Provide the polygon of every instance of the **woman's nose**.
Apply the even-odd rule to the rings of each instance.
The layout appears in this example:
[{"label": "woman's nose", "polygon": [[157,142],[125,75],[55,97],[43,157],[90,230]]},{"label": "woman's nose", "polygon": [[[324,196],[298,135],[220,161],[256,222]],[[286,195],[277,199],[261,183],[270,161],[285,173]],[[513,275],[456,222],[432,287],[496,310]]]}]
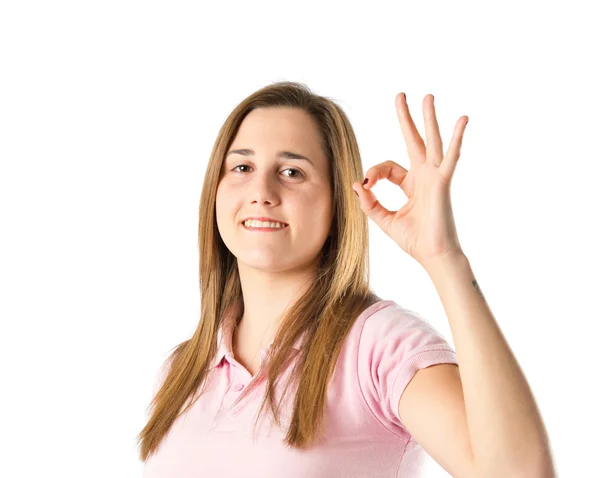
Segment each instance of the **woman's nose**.
[{"label": "woman's nose", "polygon": [[267,202],[272,203],[276,202],[277,192],[276,179],[271,177],[268,173],[259,173],[255,175],[252,187],[252,193],[253,200],[260,202]]}]

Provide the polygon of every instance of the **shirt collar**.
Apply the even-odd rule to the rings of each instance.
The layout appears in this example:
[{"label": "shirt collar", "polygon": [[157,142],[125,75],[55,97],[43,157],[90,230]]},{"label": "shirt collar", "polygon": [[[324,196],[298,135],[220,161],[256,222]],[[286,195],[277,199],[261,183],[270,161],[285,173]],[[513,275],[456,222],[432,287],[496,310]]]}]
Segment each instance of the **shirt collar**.
[{"label": "shirt collar", "polygon": [[[233,330],[235,326],[237,315],[239,314],[241,302],[239,301],[230,306],[225,312],[219,328],[217,342],[218,346],[216,354],[209,369],[210,370],[219,366],[227,355],[232,356],[233,354],[232,348]],[[264,346],[260,351],[262,361],[275,341],[273,339],[266,348]],[[307,332],[304,332],[296,341],[293,346],[295,350],[300,351],[301,342]]]}]

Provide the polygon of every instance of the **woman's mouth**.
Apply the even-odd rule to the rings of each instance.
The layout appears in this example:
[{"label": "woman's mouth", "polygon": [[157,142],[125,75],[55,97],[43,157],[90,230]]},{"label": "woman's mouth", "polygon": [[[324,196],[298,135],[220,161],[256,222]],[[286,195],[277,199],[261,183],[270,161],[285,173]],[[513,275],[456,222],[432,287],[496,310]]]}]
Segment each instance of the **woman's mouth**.
[{"label": "woman's mouth", "polygon": [[287,228],[289,226],[285,223],[273,222],[267,222],[251,220],[242,221],[242,225],[246,230],[260,232],[270,232],[281,231]]}]

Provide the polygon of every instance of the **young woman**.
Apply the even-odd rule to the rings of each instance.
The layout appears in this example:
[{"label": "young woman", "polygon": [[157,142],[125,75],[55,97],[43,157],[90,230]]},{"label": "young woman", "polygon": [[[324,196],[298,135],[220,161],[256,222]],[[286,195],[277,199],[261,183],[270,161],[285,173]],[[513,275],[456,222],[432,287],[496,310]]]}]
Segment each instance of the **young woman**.
[{"label": "young woman", "polygon": [[[416,477],[425,451],[454,477],[552,477],[552,462],[545,428],[527,383],[485,301],[457,237],[450,201],[450,184],[458,160],[467,117],[458,119],[448,150],[444,156],[431,94],[423,102],[427,144],[422,140],[411,118],[404,93],[396,96],[396,109],[411,161],[410,171],[389,160],[373,167],[363,176],[358,144],[348,118],[336,103],[295,82],[278,82],[253,93],[233,110],[218,134],[205,175],[199,211],[201,317],[192,338],[175,347],[157,378],[149,421],[138,437],[145,478],[188,477]],[[369,289],[367,217],[426,269],[433,281],[448,316],[457,351],[419,315],[390,300],[382,300]],[[398,212],[387,211],[370,190],[382,178],[399,186],[409,199]]]}]

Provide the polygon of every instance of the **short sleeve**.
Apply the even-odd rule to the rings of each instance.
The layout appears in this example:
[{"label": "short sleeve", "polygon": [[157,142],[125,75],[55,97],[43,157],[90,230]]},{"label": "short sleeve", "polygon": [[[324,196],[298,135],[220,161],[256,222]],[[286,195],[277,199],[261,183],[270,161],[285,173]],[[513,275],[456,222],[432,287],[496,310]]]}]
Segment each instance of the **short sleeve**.
[{"label": "short sleeve", "polygon": [[446,363],[458,364],[455,352],[445,338],[417,313],[404,308],[392,301],[386,301],[390,303],[366,318],[361,335],[359,346],[358,375],[364,397],[372,411],[382,424],[396,434],[407,432],[398,413],[399,400],[408,384],[418,370],[437,364]]}]

